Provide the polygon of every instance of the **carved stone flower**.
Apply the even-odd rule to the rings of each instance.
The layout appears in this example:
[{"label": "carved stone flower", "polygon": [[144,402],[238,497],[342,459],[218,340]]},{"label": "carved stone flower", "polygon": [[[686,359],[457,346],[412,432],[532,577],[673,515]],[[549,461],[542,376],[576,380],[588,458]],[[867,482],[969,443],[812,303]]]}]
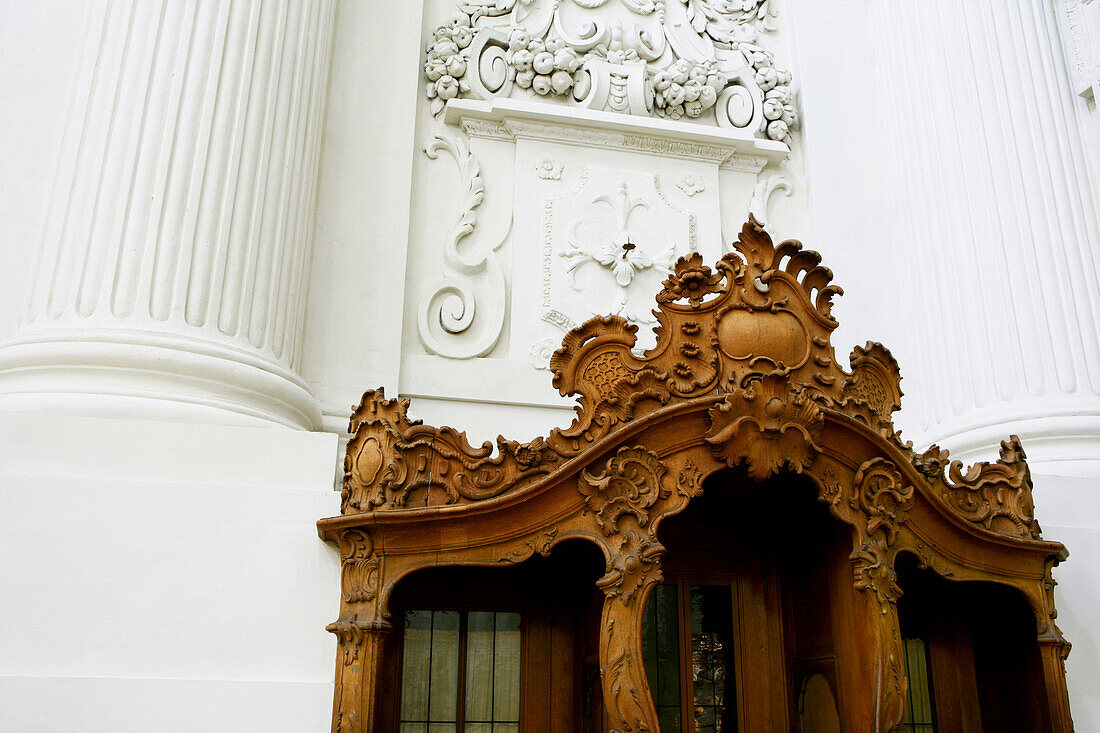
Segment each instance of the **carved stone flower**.
[{"label": "carved stone flower", "polygon": [[705,190],[705,185],[701,176],[691,173],[680,174],[676,180],[677,187],[686,195],[690,197]]},{"label": "carved stone flower", "polygon": [[559,160],[550,156],[546,156],[537,161],[535,165],[536,173],[540,179],[547,180],[560,180],[563,170],[563,163]]},{"label": "carved stone flower", "polygon": [[544,338],[532,344],[529,351],[531,365],[536,369],[541,370],[549,370],[550,366],[550,361],[555,351],[560,345],[560,341],[553,338]]},{"label": "carved stone flower", "polygon": [[702,256],[698,253],[692,253],[677,262],[674,270],[663,283],[663,289],[657,298],[659,302],[670,302],[686,298],[693,308],[699,308],[707,295],[715,292],[722,280],[722,275],[712,272],[708,266],[702,264]]},{"label": "carved stone flower", "polygon": [[602,265],[610,269],[618,285],[625,287],[630,284],[635,274],[654,265],[654,259],[631,242],[628,234],[624,231],[614,240],[599,249],[593,253],[593,258]]}]

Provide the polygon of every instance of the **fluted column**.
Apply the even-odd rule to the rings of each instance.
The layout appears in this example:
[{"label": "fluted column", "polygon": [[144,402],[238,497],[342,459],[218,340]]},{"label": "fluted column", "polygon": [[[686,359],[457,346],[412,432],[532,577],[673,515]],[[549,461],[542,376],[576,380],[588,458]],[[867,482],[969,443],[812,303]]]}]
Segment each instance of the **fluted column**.
[{"label": "fluted column", "polygon": [[1039,460],[1100,459],[1100,261],[1097,212],[1052,3],[1047,0],[930,0],[926,2],[880,2],[872,3],[895,149],[897,228],[891,234],[911,311],[913,339],[906,350],[907,395],[904,413],[919,442],[937,441],[952,447],[955,455],[989,451],[1010,432],[1020,433],[1031,457]]},{"label": "fluted column", "polygon": [[336,0],[93,0],[53,189],[20,332],[0,348],[0,409],[50,409],[97,414],[253,424],[276,423],[310,430],[320,424],[317,405],[296,372],[300,354],[321,134]]}]

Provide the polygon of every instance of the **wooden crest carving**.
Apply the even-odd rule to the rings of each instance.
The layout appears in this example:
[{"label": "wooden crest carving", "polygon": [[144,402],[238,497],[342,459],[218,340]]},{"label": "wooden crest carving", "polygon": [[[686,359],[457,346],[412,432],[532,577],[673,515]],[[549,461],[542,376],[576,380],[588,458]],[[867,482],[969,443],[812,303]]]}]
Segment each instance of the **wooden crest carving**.
[{"label": "wooden crest carving", "polygon": [[851,351],[848,370],[836,363],[831,337],[838,324],[830,313],[832,297],[842,292],[817,254],[790,240],[776,245],[758,223],[750,218],[730,252],[711,269],[696,253],[678,261],[656,297],[656,346],[635,355],[636,327],[619,317],[597,317],[568,333],[550,361],[554,387],[577,400],[572,425],[526,443],[504,440],[472,447],[462,432],[409,420],[408,401],[368,390],[351,417],[340,516],[320,521],[321,536],[341,544],[343,590],[340,620],[329,627],[340,639],[334,730],[374,731],[364,707],[379,694],[381,636],[388,628],[387,598],[398,579],[414,570],[444,564],[510,564],[548,553],[561,540],[581,538],[600,545],[606,560],[599,654],[605,710],[611,731],[656,731],[659,725],[642,664],[641,626],[646,597],[661,578],[662,547],[657,526],[702,493],[706,475],[740,465],[754,480],[789,471],[807,476],[835,517],[852,527],[852,608],[866,614],[856,632],[873,651],[860,678],[865,702],[852,703],[848,728],[887,731],[901,724],[906,682],[896,603],[901,594],[894,563],[903,551],[945,578],[1005,583],[1022,592],[1035,611],[1053,710],[1063,710],[1065,642],[1054,624],[1052,566],[1067,556],[1061,544],[1042,541],[1034,515],[1031,476],[1018,438],[1003,443],[999,462],[974,464],[967,472],[936,445],[919,455],[895,433],[891,416],[901,405],[900,370],[887,348],[872,341]]},{"label": "wooden crest carving", "polygon": [[948,461],[949,453],[934,445],[916,459],[916,465],[923,470],[927,477],[939,486],[941,495],[950,508],[960,516],[991,531],[1011,536],[1040,539],[1040,527],[1034,516],[1031,475],[1023,448],[1018,437],[1012,434],[1008,441],[1001,441],[1000,458],[996,463],[981,462],[971,466],[964,474],[961,461]]}]

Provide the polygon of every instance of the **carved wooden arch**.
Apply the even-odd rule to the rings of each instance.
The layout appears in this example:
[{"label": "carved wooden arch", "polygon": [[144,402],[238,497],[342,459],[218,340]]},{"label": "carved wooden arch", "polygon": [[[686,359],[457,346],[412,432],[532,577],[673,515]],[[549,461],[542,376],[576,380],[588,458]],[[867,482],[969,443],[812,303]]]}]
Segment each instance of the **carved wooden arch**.
[{"label": "carved wooden arch", "polygon": [[333,731],[374,731],[371,713],[378,694],[381,637],[392,627],[387,604],[398,579],[418,569],[448,564],[481,565],[519,563],[567,539],[583,538],[600,545],[606,560],[600,653],[605,708],[612,731],[658,731],[657,717],[642,665],[641,630],[643,604],[662,573],[658,525],[699,495],[706,475],[741,465],[757,480],[787,469],[808,477],[834,516],[853,528],[853,603],[857,606],[850,654],[868,657],[846,667],[852,689],[868,689],[867,696],[850,696],[840,714],[845,730],[893,731],[902,722],[906,685],[896,604],[900,594],[893,563],[903,551],[946,579],[990,581],[1015,588],[1026,598],[1035,616],[1054,731],[1071,730],[1063,662],[1069,650],[1056,625],[1051,568],[1068,556],[1062,544],[1042,540],[1033,513],[1031,477],[1017,437],[1003,443],[999,462],[978,464],[965,471],[936,446],[920,455],[894,431],[890,415],[900,407],[900,372],[890,352],[875,342],[852,351],[849,372],[837,365],[829,337],[838,324],[830,314],[831,297],[841,292],[816,254],[792,240],[776,245],[751,218],[730,253],[711,271],[697,254],[680,260],[657,296],[657,345],[640,356],[633,354],[636,328],[617,317],[595,318],[569,333],[551,361],[554,384],[565,395],[577,395],[577,415],[571,426],[524,444],[502,439],[474,448],[453,428],[434,428],[407,419],[407,400],[386,400],[380,391],[368,391],[352,416],[340,516],[319,521],[320,536],[339,544],[342,556],[341,618],[327,628],[339,638]]}]

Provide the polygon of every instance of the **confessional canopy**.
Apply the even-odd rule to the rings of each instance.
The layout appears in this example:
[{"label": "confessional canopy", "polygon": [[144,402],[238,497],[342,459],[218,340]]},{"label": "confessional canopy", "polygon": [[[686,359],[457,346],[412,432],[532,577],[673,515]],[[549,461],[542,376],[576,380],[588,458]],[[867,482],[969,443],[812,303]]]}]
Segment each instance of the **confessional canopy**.
[{"label": "confessional canopy", "polygon": [[[657,714],[642,664],[641,633],[644,604],[663,574],[658,525],[700,496],[707,476],[735,466],[757,481],[792,471],[810,481],[829,512],[851,531],[851,552],[840,670],[839,720],[844,731],[887,731],[901,725],[907,684],[897,606],[901,593],[895,564],[901,556],[949,581],[985,581],[1015,590],[1033,612],[1050,731],[1071,730],[1063,662],[1070,649],[1056,626],[1051,568],[1068,556],[1062,544],[1042,540],[1032,507],[1032,485],[1023,449],[1015,435],[1002,443],[1000,460],[964,469],[937,446],[918,454],[894,429],[890,415],[900,407],[900,372],[888,349],[874,342],[852,350],[849,371],[836,362],[829,336],[838,325],[830,313],[831,297],[841,293],[817,254],[790,240],[775,245],[760,225],[750,218],[732,252],[711,269],[695,254],[679,260],[657,297],[657,344],[640,356],[634,352],[636,327],[617,317],[595,317],[569,333],[551,360],[554,387],[578,399],[573,425],[527,443],[503,440],[473,448],[461,432],[408,420],[406,400],[386,400],[380,390],[367,392],[351,418],[340,516],[319,521],[320,536],[339,544],[342,556],[341,618],[328,627],[339,639],[333,731],[374,731],[377,701],[396,692],[380,688],[382,649],[392,625],[390,601],[399,579],[431,566],[513,566],[575,538],[597,545],[606,560],[598,657],[605,719],[609,731],[658,731]],[[783,542],[784,515],[760,517]]]}]

